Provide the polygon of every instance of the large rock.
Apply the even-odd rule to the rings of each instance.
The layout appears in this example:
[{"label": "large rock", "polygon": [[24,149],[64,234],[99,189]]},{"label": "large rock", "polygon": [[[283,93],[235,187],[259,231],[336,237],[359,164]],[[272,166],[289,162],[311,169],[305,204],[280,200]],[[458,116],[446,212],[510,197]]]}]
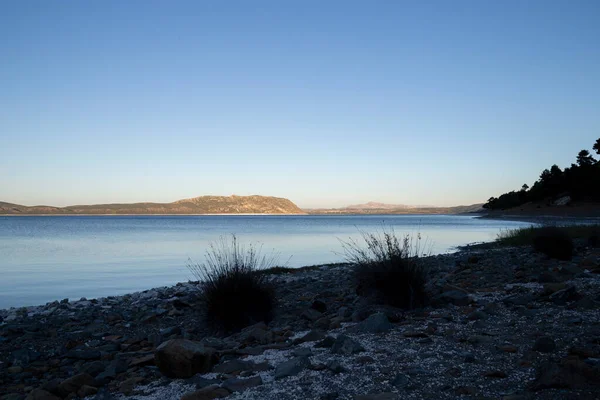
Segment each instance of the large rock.
[{"label": "large rock", "polygon": [[157,349],[155,355],[155,362],[161,372],[166,376],[172,378],[188,378],[198,373],[205,373],[210,371],[212,367],[217,361],[217,357],[215,351],[211,348],[205,347],[203,344],[185,339],[174,339],[162,343]]},{"label": "large rock", "polygon": [[67,379],[60,383],[58,388],[60,393],[64,394],[63,398],[70,393],[76,393],[81,387],[86,386],[94,386],[95,382],[94,378],[90,375],[86,373],[82,373]]},{"label": "large rock", "polygon": [[555,388],[577,389],[596,388],[600,388],[600,369],[580,360],[567,358],[558,363],[552,362],[548,362],[540,366],[538,370],[536,379],[532,384],[530,388],[535,391],[544,389]]},{"label": "large rock", "polygon": [[245,379],[235,378],[226,379],[221,386],[231,392],[241,392],[249,388],[258,386],[263,384],[262,378],[259,376],[256,376]]},{"label": "large rock", "polygon": [[458,306],[465,306],[471,303],[471,299],[469,295],[463,291],[457,290],[451,290],[442,293],[436,297],[434,302],[438,304],[452,304]]},{"label": "large rock", "polygon": [[181,400],[211,400],[213,399],[227,397],[230,393],[226,388],[222,388],[215,384],[203,388],[194,392],[187,393],[181,397]]},{"label": "large rock", "polygon": [[281,379],[290,376],[296,375],[301,372],[304,368],[308,367],[310,364],[308,357],[296,357],[289,360],[278,365],[277,366],[274,373],[274,379]]},{"label": "large rock", "polygon": [[56,396],[51,393],[41,389],[35,389],[29,393],[25,400],[60,400],[60,398]]},{"label": "large rock", "polygon": [[375,313],[370,316],[366,319],[358,324],[352,329],[354,332],[367,333],[380,333],[388,331],[393,328],[393,324],[391,324],[387,316],[383,313]]},{"label": "large rock", "polygon": [[359,343],[353,339],[345,335],[340,335],[336,340],[331,349],[331,352],[335,354],[350,355],[364,351],[365,351],[364,347]]}]

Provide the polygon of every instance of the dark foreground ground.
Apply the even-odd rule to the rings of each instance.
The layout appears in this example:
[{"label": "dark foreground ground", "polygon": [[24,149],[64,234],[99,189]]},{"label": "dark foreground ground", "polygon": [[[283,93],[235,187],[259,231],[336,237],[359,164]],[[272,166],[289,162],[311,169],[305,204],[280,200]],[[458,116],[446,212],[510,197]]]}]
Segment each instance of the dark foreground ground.
[{"label": "dark foreground ground", "polygon": [[[216,398],[243,399],[600,399],[600,250],[580,246],[573,261],[554,261],[525,247],[468,250],[424,259],[431,271],[432,306],[410,312],[369,304],[356,295],[349,268],[344,265],[324,266],[274,275],[279,301],[276,318],[268,325],[258,324],[230,337],[211,337],[201,322],[194,284],[188,283],[119,297],[51,303],[45,306],[0,311],[0,399],[54,400],[59,399],[175,399],[196,400]],[[166,377],[156,365],[157,346],[169,339],[190,339],[186,346],[176,354],[166,354],[174,369],[199,360],[210,372],[182,379]]]}]

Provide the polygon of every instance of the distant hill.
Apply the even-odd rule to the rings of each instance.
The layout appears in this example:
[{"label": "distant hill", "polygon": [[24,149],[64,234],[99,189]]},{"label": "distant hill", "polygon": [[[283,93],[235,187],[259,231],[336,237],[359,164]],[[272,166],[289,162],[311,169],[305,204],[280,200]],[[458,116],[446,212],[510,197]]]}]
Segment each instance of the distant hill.
[{"label": "distant hill", "polygon": [[330,209],[305,209],[310,214],[316,214],[320,215],[327,214],[456,214],[481,212],[483,203],[463,206],[445,207],[423,206],[419,206],[397,205],[373,202],[369,202],[364,204],[352,205],[346,207]]},{"label": "distant hill", "polygon": [[299,214],[306,214],[289,199],[256,195],[250,196],[234,196],[204,196],[176,201],[171,203],[141,203],[119,204],[80,205],[63,207],[41,206],[26,206],[8,203],[0,202],[0,215],[123,215],[127,214],[142,215],[162,214],[166,215],[175,214]]}]

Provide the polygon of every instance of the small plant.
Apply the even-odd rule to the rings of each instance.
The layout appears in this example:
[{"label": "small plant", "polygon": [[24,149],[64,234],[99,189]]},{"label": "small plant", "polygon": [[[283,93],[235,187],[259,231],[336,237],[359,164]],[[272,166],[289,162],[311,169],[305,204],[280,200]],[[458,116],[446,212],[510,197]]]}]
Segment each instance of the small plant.
[{"label": "small plant", "polygon": [[276,260],[276,255],[264,256],[255,246],[251,245],[247,249],[240,245],[235,235],[229,240],[222,236],[218,242],[211,244],[206,254],[205,264],[189,264],[188,268],[200,282],[200,297],[205,308],[206,323],[217,332],[227,333],[239,330],[247,326],[261,321],[268,323],[272,318],[275,302],[274,289],[270,283],[268,276],[260,271],[273,267]]},{"label": "small plant", "polygon": [[415,241],[410,234],[399,240],[393,231],[388,231],[384,229],[383,233],[372,233],[360,232],[365,244],[360,244],[353,240],[342,242],[346,260],[354,266],[357,292],[359,295],[371,298],[377,302],[405,309],[411,309],[423,306],[427,299],[425,288],[427,274],[419,259],[421,248],[421,238],[419,233]]},{"label": "small plant", "polygon": [[574,245],[573,246],[573,241],[568,232],[564,229],[556,227],[544,227],[536,230],[533,239],[533,246],[535,250],[543,253],[552,258],[563,260],[569,260],[572,258]]}]

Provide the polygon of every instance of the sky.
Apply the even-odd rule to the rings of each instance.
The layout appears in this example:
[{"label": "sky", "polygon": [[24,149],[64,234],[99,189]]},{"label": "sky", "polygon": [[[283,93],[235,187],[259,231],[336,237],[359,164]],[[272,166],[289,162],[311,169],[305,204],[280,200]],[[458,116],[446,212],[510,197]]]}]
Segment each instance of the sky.
[{"label": "sky", "polygon": [[289,198],[301,207],[336,207],[370,201],[446,206],[477,203],[535,181],[543,169],[555,164],[568,167],[582,148],[590,149],[600,133],[600,2],[595,0],[417,1],[154,1],[150,0],[58,1],[0,1],[0,201],[29,205],[60,205],[149,201],[166,202],[203,195],[260,194]]}]

